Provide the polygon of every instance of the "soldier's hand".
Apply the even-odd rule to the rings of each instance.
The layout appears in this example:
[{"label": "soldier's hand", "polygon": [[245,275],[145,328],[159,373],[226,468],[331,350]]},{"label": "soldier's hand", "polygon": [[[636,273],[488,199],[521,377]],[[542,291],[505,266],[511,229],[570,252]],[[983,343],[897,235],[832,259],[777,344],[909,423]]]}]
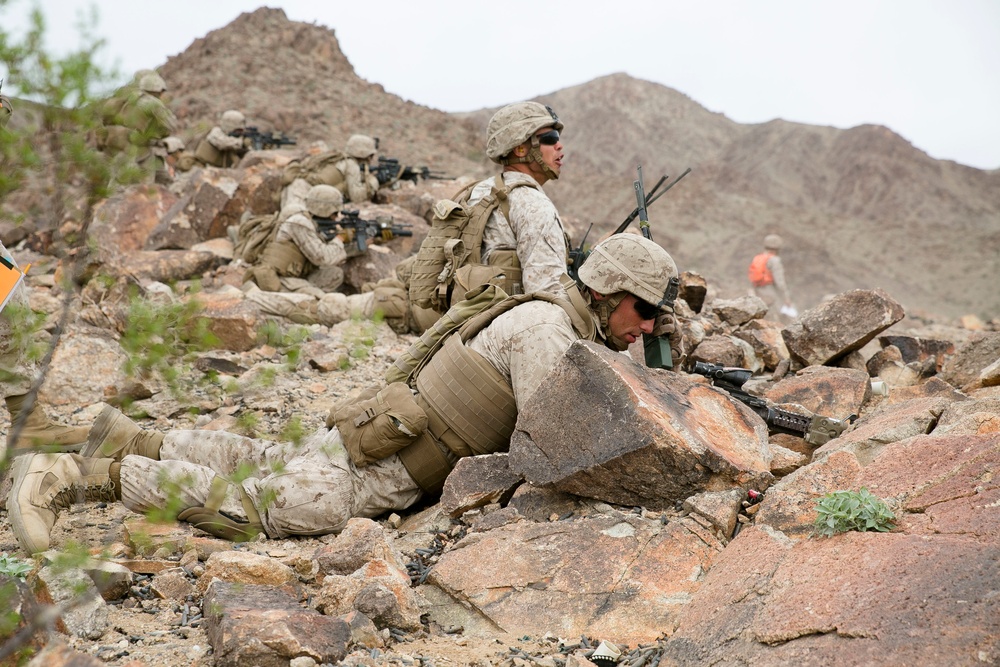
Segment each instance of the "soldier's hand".
[{"label": "soldier's hand", "polygon": [[659,337],[673,333],[679,328],[675,313],[662,313],[657,316],[652,333],[653,336]]},{"label": "soldier's hand", "polygon": [[684,362],[686,358],[686,347],[683,336],[683,331],[677,318],[676,314],[672,313],[662,313],[657,319],[653,330],[652,335],[666,338],[670,346],[674,367],[680,367]]},{"label": "soldier's hand", "polygon": [[350,243],[354,240],[354,229],[344,229],[335,235],[343,242],[345,246]]}]

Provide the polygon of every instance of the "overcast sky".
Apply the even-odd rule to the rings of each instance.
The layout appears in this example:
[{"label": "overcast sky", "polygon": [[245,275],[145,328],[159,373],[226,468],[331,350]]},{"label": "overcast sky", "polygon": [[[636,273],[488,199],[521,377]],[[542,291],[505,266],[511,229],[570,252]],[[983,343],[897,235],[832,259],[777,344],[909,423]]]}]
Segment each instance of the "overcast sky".
[{"label": "overcast sky", "polygon": [[79,44],[76,21],[90,6],[98,9],[97,35],[107,39],[104,65],[116,65],[128,78],[136,69],[156,67],[185,50],[194,40],[260,6],[281,7],[291,20],[314,22],[334,30],[342,49],[359,76],[413,102],[445,111],[469,111],[534,97],[621,71],[680,91],[707,108],[740,123],[760,123],[775,119],[846,128],[868,123],[885,125],[931,156],[985,169],[1000,167],[1000,0],[644,0],[612,2],[535,0],[380,0],[273,0],[269,3],[220,0],[12,0],[0,13],[3,28],[14,35],[35,1],[47,17],[50,47]]}]

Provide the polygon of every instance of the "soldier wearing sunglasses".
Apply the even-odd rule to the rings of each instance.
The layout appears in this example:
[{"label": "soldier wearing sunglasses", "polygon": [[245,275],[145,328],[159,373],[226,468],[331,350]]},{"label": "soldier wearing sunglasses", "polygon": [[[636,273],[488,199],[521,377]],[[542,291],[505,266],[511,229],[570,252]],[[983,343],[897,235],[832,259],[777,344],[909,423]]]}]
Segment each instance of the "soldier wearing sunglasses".
[{"label": "soldier wearing sunglasses", "polygon": [[[489,218],[483,234],[482,259],[487,264],[519,266],[521,271],[520,291],[527,293],[538,291],[565,294],[560,279],[567,267],[567,239],[558,211],[541,186],[547,182],[559,178],[564,157],[560,134],[564,126],[552,108],[536,102],[520,102],[503,107],[493,117],[488,125],[487,152],[489,158],[503,167],[502,180],[509,189],[509,218],[500,207]],[[489,194],[495,185],[496,178],[489,178],[476,185],[469,198],[470,206]],[[531,187],[511,187],[526,184]]]}]

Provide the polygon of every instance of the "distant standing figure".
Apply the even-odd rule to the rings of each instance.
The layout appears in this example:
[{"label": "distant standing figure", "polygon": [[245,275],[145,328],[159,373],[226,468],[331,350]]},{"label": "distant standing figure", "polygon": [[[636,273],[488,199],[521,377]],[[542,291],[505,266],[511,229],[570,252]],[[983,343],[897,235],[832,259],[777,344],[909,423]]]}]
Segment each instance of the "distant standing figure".
[{"label": "distant standing figure", "polygon": [[769,319],[780,321],[783,310],[788,309],[794,312],[794,307],[792,303],[787,285],[781,260],[778,255],[783,245],[783,239],[776,234],[768,234],[764,240],[764,251],[753,258],[748,271],[748,275],[751,285],[750,294],[758,296],[767,304],[769,309],[767,315]]},{"label": "distant standing figure", "polygon": [[128,128],[128,143],[137,149],[136,162],[146,173],[148,177],[154,177],[159,182],[168,182],[166,166],[166,149],[163,140],[174,133],[177,123],[176,117],[161,99],[162,95],[167,89],[166,83],[160,75],[153,71],[148,71],[138,79],[138,91],[129,93],[119,116],[124,127]]}]

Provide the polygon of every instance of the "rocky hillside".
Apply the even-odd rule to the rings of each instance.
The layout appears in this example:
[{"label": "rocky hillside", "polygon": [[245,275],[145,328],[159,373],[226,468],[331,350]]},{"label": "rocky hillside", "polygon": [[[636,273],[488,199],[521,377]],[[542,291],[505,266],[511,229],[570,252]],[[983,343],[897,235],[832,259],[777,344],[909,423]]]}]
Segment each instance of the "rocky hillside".
[{"label": "rocky hillside", "polygon": [[[745,288],[745,268],[766,232],[780,232],[786,239],[785,263],[799,310],[815,305],[826,295],[847,289],[882,287],[900,298],[908,310],[957,317],[971,312],[986,320],[1000,315],[1000,293],[994,287],[1000,268],[1000,171],[989,172],[932,159],[886,127],[865,126],[844,130],[779,121],[743,126],[664,86],[618,73],[538,98],[554,107],[566,123],[567,162],[562,180],[546,187],[572,226],[576,243],[589,222],[602,232],[618,224],[634,205],[631,184],[640,163],[650,185],[662,174],[677,175],[690,166],[693,173],[651,209],[654,237],[670,250],[683,268],[705,274],[727,294],[736,295]],[[354,131],[380,137],[383,154],[409,162],[426,163],[455,175],[488,173],[491,167],[483,157],[484,129],[495,108],[468,114],[448,114],[406,101],[357,76],[338,43],[334,29],[289,21],[282,10],[261,8],[200,39],[160,68],[170,87],[171,103],[189,134],[211,123],[224,108],[242,108],[260,128],[282,130],[306,142],[321,140],[338,147]]]},{"label": "rocky hillside", "polygon": [[[981,254],[989,241],[991,175],[927,161],[887,130],[863,127],[847,132],[775,122],[762,127],[739,126],[664,87],[616,74],[548,97],[567,121],[571,171],[550,189],[570,219],[612,223],[629,208],[633,163],[643,162],[648,180],[692,166],[696,171],[654,209],[654,234],[677,255],[685,272],[677,307],[687,360],[753,369],[742,401],[699,374],[652,369],[591,343],[576,343],[530,399],[523,402],[508,452],[462,459],[438,496],[396,513],[351,521],[341,534],[229,543],[173,520],[161,524],[112,502],[65,502],[49,536],[56,551],[82,543],[95,558],[64,571],[45,554],[29,560],[4,509],[0,509],[0,556],[6,573],[23,564],[24,583],[0,573],[4,606],[52,627],[22,647],[0,630],[0,658],[16,648],[40,651],[28,666],[217,667],[252,665],[588,667],[602,639],[621,652],[619,667],[746,665],[994,664],[1000,662],[998,572],[1000,422],[1000,320],[979,331],[936,323],[916,329],[896,288],[843,290],[786,325],[765,319],[766,307],[757,297],[723,298],[738,291],[739,269],[727,283],[721,269],[776,215],[797,211],[796,227],[781,228],[793,245],[788,264],[832,291],[837,272],[802,264],[808,246],[865,225],[853,243],[909,266],[922,244],[904,233],[880,246],[884,216],[900,209],[900,230],[932,225],[930,210],[951,201]],[[68,314],[38,399],[53,420],[90,425],[108,403],[121,406],[145,429],[216,429],[284,443],[322,427],[332,406],[370,387],[416,338],[369,319],[299,326],[265,311],[240,289],[244,272],[226,232],[246,211],[272,211],[286,163],[310,141],[336,143],[360,127],[399,142],[398,157],[464,175],[488,171],[476,152],[490,109],[458,118],[412,105],[356,78],[330,30],[288,22],[279,10],[259,10],[208,36],[165,65],[178,111],[191,128],[208,123],[216,107],[238,106],[303,139],[296,151],[254,151],[236,169],[196,169],[171,184],[130,186],[97,203],[83,251],[41,255],[31,240],[12,249],[20,263],[32,262],[29,297],[49,333]],[[359,207],[365,220],[387,215],[413,228],[414,236],[391,239],[344,263],[346,284],[355,290],[386,276],[419,242],[428,206],[459,181],[406,182]],[[276,104],[244,95],[265,56],[280,76],[309,85],[310,58],[328,90],[342,90],[369,103],[305,107],[275,73]],[[853,531],[848,511],[817,525],[818,504],[841,491],[860,495],[877,531]],[[936,170],[948,188],[901,190],[905,178],[886,180],[877,192],[863,189],[889,166],[914,180]],[[751,406],[756,398],[790,414],[777,424],[799,425],[798,436],[770,427]],[[830,182],[840,154],[870,171]],[[183,334],[195,330],[215,334],[209,350],[194,346]],[[914,298],[908,277],[879,269],[885,280]],[[647,136],[661,136],[664,158],[647,158]],[[177,314],[194,300],[200,305],[197,328]],[[148,337],[136,324],[172,322]],[[0,468],[0,508],[12,479]],[[769,152],[756,169],[737,157]],[[231,82],[205,60],[232,65]],[[829,265],[839,267],[839,254],[824,246]],[[11,425],[0,413],[0,444]],[[861,254],[852,266],[874,271]],[[80,215],[70,210],[60,233]],[[44,620],[57,604],[59,620]]]}]

